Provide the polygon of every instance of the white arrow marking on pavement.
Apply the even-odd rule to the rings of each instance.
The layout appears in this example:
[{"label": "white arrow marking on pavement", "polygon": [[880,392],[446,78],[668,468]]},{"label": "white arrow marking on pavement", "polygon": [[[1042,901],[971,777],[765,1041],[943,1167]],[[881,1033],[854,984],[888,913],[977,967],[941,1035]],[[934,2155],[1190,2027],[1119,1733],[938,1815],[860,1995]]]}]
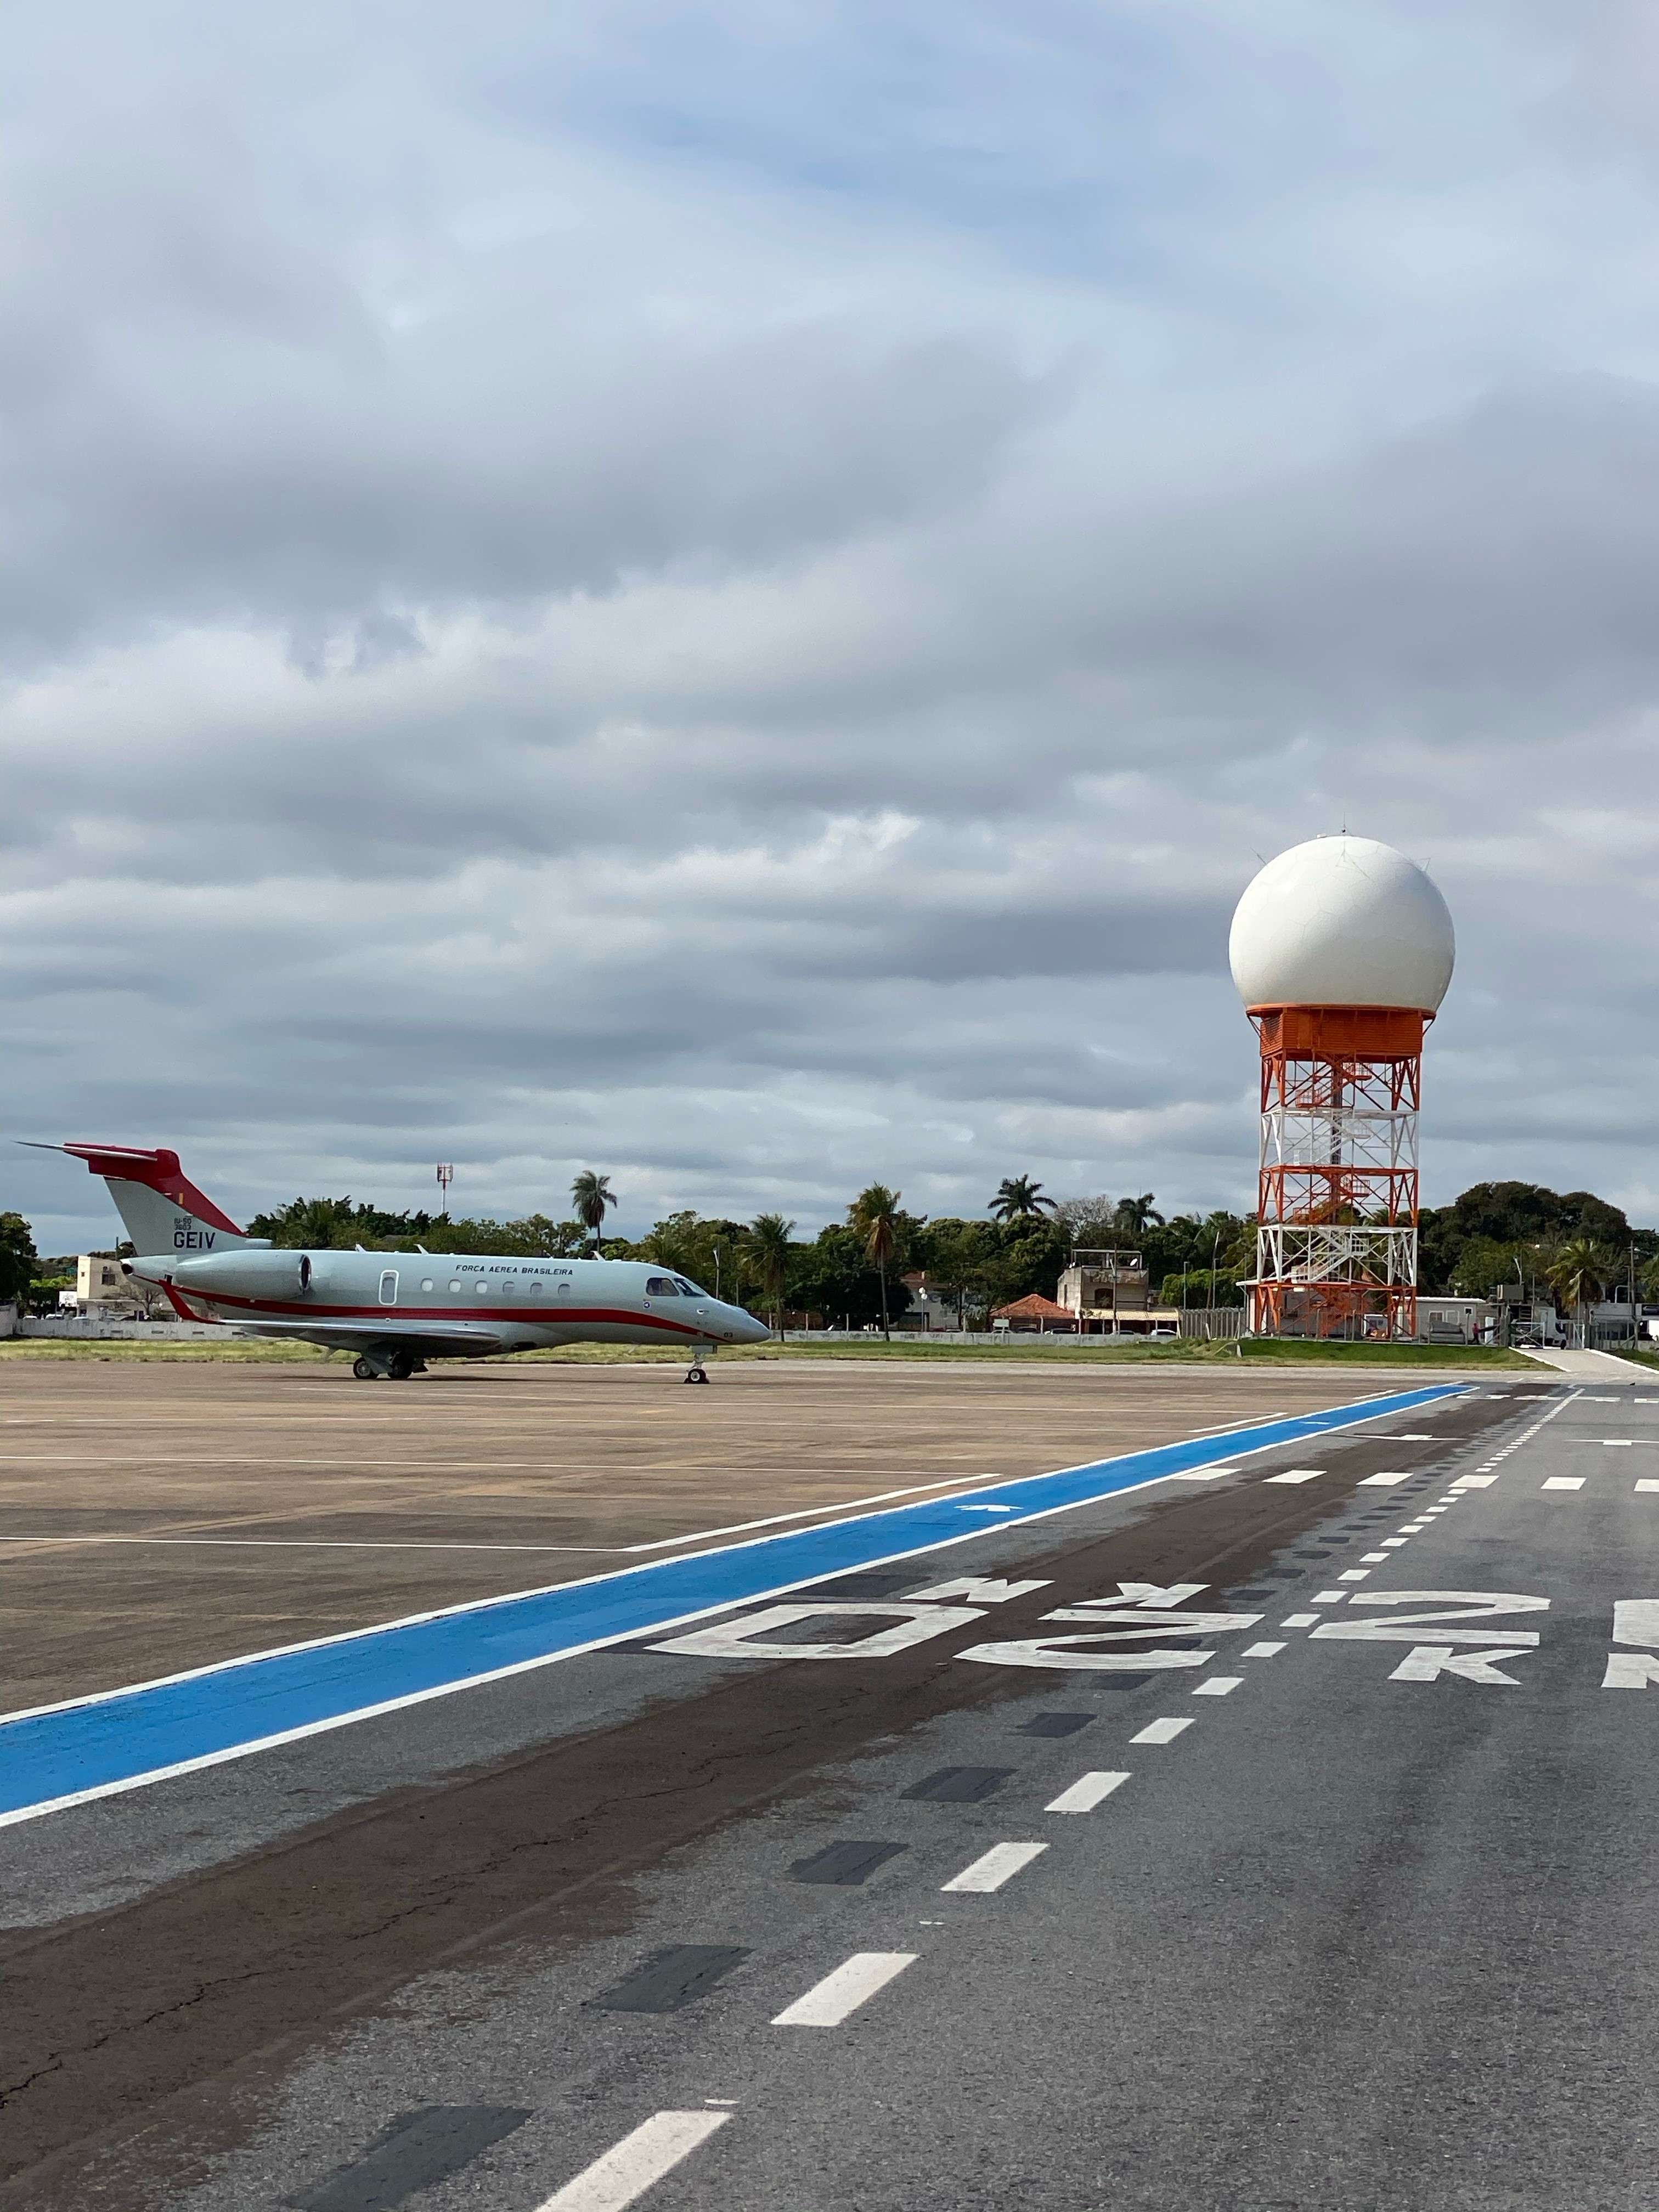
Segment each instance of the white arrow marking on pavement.
[{"label": "white arrow marking on pavement", "polygon": [[1519,1686],[1518,1679],[1501,1672],[1494,1662],[1525,1656],[1525,1647],[1474,1653],[1457,1653],[1449,1646],[1416,1646],[1390,1674],[1390,1680],[1429,1683],[1447,1674],[1480,1683]]}]

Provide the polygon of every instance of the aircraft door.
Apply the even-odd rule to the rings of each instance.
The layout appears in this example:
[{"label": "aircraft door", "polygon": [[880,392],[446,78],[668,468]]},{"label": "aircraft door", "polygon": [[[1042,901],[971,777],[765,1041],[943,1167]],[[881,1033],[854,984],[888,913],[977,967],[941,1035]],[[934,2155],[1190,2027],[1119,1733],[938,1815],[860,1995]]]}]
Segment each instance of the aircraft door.
[{"label": "aircraft door", "polygon": [[379,1291],[380,1303],[384,1306],[392,1306],[396,1304],[398,1297],[398,1273],[395,1270],[386,1270],[380,1274]]}]

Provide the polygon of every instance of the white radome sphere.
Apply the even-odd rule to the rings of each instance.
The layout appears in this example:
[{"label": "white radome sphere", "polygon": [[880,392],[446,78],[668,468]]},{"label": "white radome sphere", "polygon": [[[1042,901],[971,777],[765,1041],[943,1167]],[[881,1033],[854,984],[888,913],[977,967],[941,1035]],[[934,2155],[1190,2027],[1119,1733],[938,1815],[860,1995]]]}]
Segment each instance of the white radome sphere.
[{"label": "white radome sphere", "polygon": [[1444,900],[1425,872],[1385,843],[1344,834],[1312,840],[1281,853],[1255,876],[1239,901],[1231,926],[1230,955],[1233,979],[1245,1006],[1388,1006],[1436,1012],[1451,981],[1455,950],[1453,922]]}]

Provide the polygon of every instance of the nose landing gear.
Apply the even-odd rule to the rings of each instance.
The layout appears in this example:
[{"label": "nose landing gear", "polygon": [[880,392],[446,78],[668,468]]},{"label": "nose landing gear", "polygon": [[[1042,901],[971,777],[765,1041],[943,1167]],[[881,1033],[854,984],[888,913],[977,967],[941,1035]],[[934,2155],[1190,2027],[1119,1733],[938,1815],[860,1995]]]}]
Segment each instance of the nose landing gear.
[{"label": "nose landing gear", "polygon": [[703,1350],[696,1350],[691,1354],[691,1364],[683,1381],[688,1384],[708,1384],[709,1378],[702,1364],[705,1355]]}]

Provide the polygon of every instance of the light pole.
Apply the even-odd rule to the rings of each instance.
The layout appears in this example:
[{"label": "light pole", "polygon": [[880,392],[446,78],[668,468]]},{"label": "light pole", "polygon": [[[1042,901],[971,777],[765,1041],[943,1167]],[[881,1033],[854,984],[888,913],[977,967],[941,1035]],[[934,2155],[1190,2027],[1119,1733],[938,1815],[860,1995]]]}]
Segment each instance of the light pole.
[{"label": "light pole", "polygon": [[447,1219],[447,1192],[454,1174],[453,1164],[439,1164],[435,1170],[435,1178],[441,1191],[441,1217]]}]

